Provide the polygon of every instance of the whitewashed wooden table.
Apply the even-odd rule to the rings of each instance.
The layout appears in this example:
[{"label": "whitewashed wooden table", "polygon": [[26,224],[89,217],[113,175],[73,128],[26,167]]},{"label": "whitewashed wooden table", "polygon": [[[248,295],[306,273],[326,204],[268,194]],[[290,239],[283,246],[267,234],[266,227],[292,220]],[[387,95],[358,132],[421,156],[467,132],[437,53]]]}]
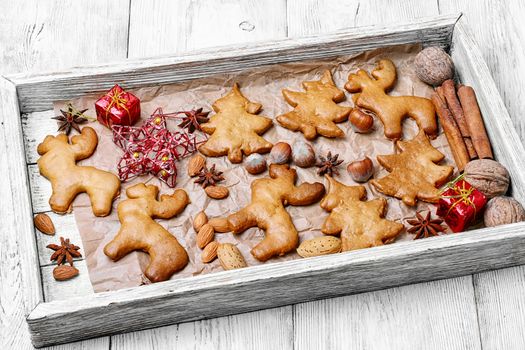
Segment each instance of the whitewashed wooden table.
[{"label": "whitewashed wooden table", "polygon": [[[0,5],[0,74],[56,69],[87,64],[180,52],[210,46],[320,33],[348,27],[407,21],[413,18],[450,13],[463,12],[490,68],[519,134],[525,139],[525,100],[523,85],[525,78],[525,27],[522,22],[525,11],[525,1],[485,0],[481,1],[453,0],[420,1],[359,0],[210,0],[116,0],[77,1],[55,0],[1,0]],[[525,349],[525,266],[480,274],[301,304],[246,314],[183,324],[116,336],[100,338],[56,347],[62,349],[171,349],[175,348],[242,349]],[[24,318],[24,298],[19,261],[25,256],[18,246],[17,223],[12,220],[13,204],[9,200],[18,188],[11,186],[13,179],[1,179],[0,184],[0,347],[8,349],[32,349]],[[6,153],[11,152],[0,120],[0,174],[5,174]]]}]

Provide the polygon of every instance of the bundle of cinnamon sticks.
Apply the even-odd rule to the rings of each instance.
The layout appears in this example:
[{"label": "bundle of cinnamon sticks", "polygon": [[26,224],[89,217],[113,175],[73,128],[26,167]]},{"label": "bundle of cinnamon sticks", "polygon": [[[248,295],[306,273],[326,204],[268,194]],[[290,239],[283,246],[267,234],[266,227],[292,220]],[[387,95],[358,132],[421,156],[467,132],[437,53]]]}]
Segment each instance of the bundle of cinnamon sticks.
[{"label": "bundle of cinnamon sticks", "polygon": [[470,160],[478,158],[483,159],[493,159],[490,141],[487,134],[474,90],[469,86],[460,85],[456,88],[454,81],[450,79],[444,82],[441,86],[437,87],[431,98],[451,149],[456,165],[461,173],[465,166]]}]

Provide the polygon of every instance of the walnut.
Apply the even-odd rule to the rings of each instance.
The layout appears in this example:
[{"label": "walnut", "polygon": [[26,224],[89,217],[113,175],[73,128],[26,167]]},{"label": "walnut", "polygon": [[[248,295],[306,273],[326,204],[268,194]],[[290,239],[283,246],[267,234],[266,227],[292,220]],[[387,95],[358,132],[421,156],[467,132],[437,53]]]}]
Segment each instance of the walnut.
[{"label": "walnut", "polygon": [[504,196],[492,198],[488,203],[484,215],[484,220],[485,226],[489,227],[525,221],[525,210],[521,204],[513,198]]},{"label": "walnut", "polygon": [[484,194],[489,199],[497,196],[504,195],[507,191],[509,186],[510,180],[509,174],[506,168],[498,162],[490,159],[480,159],[471,161],[466,165],[464,170],[465,176],[465,180]]},{"label": "walnut", "polygon": [[441,85],[446,80],[454,78],[454,64],[451,58],[444,50],[439,47],[428,47],[418,53],[415,59],[415,71],[420,80],[428,84],[436,86]]}]

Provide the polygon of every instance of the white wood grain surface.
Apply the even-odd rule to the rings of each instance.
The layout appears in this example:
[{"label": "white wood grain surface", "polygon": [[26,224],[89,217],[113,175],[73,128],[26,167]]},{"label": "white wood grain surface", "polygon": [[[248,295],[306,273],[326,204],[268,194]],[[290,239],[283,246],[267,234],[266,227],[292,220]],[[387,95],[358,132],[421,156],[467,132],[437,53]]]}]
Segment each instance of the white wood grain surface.
[{"label": "white wood grain surface", "polygon": [[[466,15],[520,135],[525,139],[525,105],[521,83],[525,77],[525,28],[521,23],[525,10],[522,1],[485,0],[475,2],[450,0],[424,1],[297,1],[250,2],[232,1],[180,1],[175,5],[168,1],[99,1],[71,3],[57,0],[27,2],[0,2],[0,73],[4,74],[39,69],[59,69],[69,66],[108,61],[124,57],[129,49],[129,57],[151,56],[160,53],[171,53],[201,46],[262,39],[335,30],[344,27],[461,11]],[[382,347],[410,349],[415,348],[449,348],[520,349],[524,347],[525,309],[524,266],[474,275],[473,281],[468,277],[409,286],[382,291],[297,305],[292,315],[291,307],[185,324],[112,337],[111,348],[200,348],[205,346],[213,348],[377,348]],[[30,347],[22,311],[27,301],[22,300],[19,260],[24,258],[17,245],[16,236],[17,224],[12,221],[2,227],[0,277],[0,313],[3,339],[8,347],[24,349]],[[58,347],[62,349],[85,348],[110,349],[109,337]],[[0,183],[1,212],[10,218],[13,208],[4,198],[10,198],[12,190],[7,180]],[[3,174],[6,164],[6,131],[3,127],[0,136],[0,165]],[[328,341],[309,341],[308,334],[322,334]],[[272,321],[277,325],[278,333],[270,325]],[[473,288],[473,301],[468,301]],[[478,321],[471,316],[477,311]],[[462,314],[466,321],[458,319]]]},{"label": "white wood grain surface", "polygon": [[[17,72],[57,69],[77,65],[89,64],[126,57],[129,13],[129,0],[106,1],[98,0],[87,2],[73,2],[57,0],[28,0],[24,1],[0,1],[0,74],[4,75]],[[0,244],[2,257],[0,265],[0,331],[3,347],[10,349],[25,349],[32,348],[25,322],[25,315],[34,305],[34,301],[23,300],[23,290],[32,289],[36,291],[42,289],[41,284],[28,286],[29,281],[23,281],[20,260],[28,259],[27,252],[19,251],[19,237],[16,233],[21,231],[21,224],[14,222],[13,204],[10,194],[16,190],[16,180],[4,178],[0,185],[0,200],[2,216],[9,219],[2,222]],[[103,337],[98,339],[60,346],[59,349],[109,349],[110,337]],[[0,137],[0,157],[5,157],[11,150],[7,140],[12,136],[8,134],[6,138]],[[0,173],[6,174],[9,163],[8,158],[1,158]],[[2,136],[11,131],[5,129],[2,121]]]}]

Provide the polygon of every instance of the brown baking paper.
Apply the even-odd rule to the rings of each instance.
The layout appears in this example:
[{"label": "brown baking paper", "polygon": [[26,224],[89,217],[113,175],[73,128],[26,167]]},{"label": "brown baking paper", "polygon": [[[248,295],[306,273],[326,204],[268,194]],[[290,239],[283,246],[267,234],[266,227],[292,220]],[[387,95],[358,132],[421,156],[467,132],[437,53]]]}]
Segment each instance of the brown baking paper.
[{"label": "brown baking paper", "polygon": [[[142,120],[146,120],[157,107],[162,107],[165,113],[201,107],[210,111],[212,103],[230,90],[234,82],[238,82],[246,97],[263,105],[262,115],[273,118],[292,109],[282,98],[281,89],[286,88],[303,92],[301,83],[306,80],[317,80],[326,68],[332,71],[336,85],[342,89],[349,74],[360,68],[371,71],[379,58],[389,58],[396,64],[398,76],[397,83],[390,95],[413,95],[429,97],[433,89],[417,79],[413,67],[414,56],[421,50],[420,45],[402,45],[339,58],[265,66],[238,74],[220,74],[183,83],[130,90],[141,100]],[[141,252],[134,252],[117,262],[112,261],[104,255],[103,248],[116,234],[119,228],[116,209],[117,204],[125,198],[126,188],[141,181],[161,186],[161,193],[170,193],[174,191],[150,174],[122,184],[121,197],[114,202],[112,214],[104,218],[95,218],[92,214],[87,195],[81,195],[74,202],[74,214],[83,242],[84,250],[91,281],[96,292],[114,290],[149,283],[142,273],[148,261],[148,256]],[[225,216],[247,205],[250,198],[250,183],[256,178],[267,176],[267,172],[257,176],[249,175],[241,164],[231,164],[225,157],[207,159],[209,165],[216,164],[217,168],[224,171],[225,184],[230,190],[229,198],[222,200],[211,200],[199,186],[186,173],[187,158],[178,163],[177,187],[185,188],[192,201],[180,215],[171,220],[157,220],[172,233],[187,250],[190,261],[186,268],[174,275],[173,279],[214,272],[223,271],[217,260],[208,264],[201,263],[201,250],[196,247],[196,234],[192,227],[192,218],[203,209],[210,218]],[[376,119],[372,134],[358,134],[353,131],[349,122],[338,124],[346,134],[345,138],[336,139],[318,138],[313,144],[317,154],[338,153],[345,162],[340,166],[340,175],[335,178],[343,183],[355,185],[345,169],[348,162],[366,157],[373,159],[375,168],[374,177],[378,178],[388,174],[376,161],[376,155],[395,153],[394,143],[384,137],[382,124]],[[94,155],[80,163],[117,173],[116,165],[122,152],[112,141],[112,132],[95,121],[88,125],[93,127],[99,135],[99,145]],[[320,229],[328,214],[317,204],[304,207],[287,207],[300,236],[300,241],[322,235]],[[216,233],[216,241],[236,244],[250,266],[262,264],[250,255],[250,249],[263,238],[263,232],[254,227],[239,235],[228,233]],[[387,219],[403,222],[415,215],[416,210],[431,209],[434,214],[436,206],[422,202],[412,209],[395,198],[387,197],[388,203]],[[264,136],[270,142],[286,141],[291,144],[304,137],[301,133],[295,133],[275,124]],[[317,175],[315,167],[306,169],[296,167],[298,174],[298,182],[325,182],[324,178]],[[94,103],[100,95],[88,96],[71,101],[77,109],[89,108],[88,115],[94,116]],[[442,133],[431,143],[447,156],[444,163],[453,164],[450,151],[445,137]],[[408,139],[416,135],[418,129],[414,121],[407,119],[404,124],[404,137]],[[265,263],[271,263],[300,258],[295,252],[273,259]],[[369,199],[383,196],[370,185],[366,184]],[[413,235],[403,232],[396,241],[413,239]],[[350,94],[346,92],[348,100],[340,104],[352,106]],[[168,121],[171,130],[176,129],[176,121]],[[54,104],[56,111],[64,106],[64,102]],[[125,82],[119,82],[125,88]]]}]

